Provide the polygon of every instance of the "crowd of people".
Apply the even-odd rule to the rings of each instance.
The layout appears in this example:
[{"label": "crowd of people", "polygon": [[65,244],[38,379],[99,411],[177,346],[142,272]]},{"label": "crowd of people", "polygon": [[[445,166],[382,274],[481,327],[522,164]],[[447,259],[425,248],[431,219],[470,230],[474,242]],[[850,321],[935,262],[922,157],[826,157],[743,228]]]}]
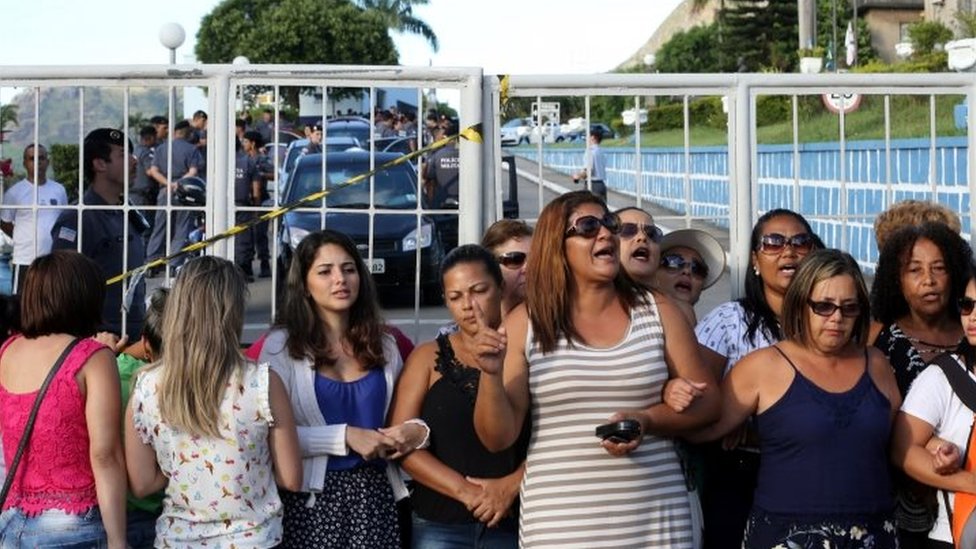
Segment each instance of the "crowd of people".
[{"label": "crowd of people", "polygon": [[[145,219],[109,209],[64,210],[50,222],[51,249],[24,255],[20,299],[0,307],[0,432],[9,481],[0,499],[0,547],[39,547],[71,542],[76,546],[454,548],[574,547],[763,548],[795,547],[920,548],[972,547],[976,539],[976,487],[971,439],[976,399],[976,269],[956,214],[935,204],[911,201],[896,204],[875,221],[880,255],[870,291],[856,261],[844,251],[828,249],[802,214],[782,208],[765,212],[752,229],[743,297],[697,315],[700,295],[723,275],[726,254],[714,236],[693,228],[664,233],[647,211],[632,207],[612,212],[598,194],[585,190],[564,193],[545,205],[534,228],[518,220],[497,221],[476,244],[455,247],[440,264],[440,280],[451,323],[415,347],[384,320],[369,270],[351,238],[331,228],[304,237],[284,277],[284,295],[271,331],[245,352],[240,341],[251,266],[209,256],[187,259],[169,290],[129,295],[104,283],[107,275],[140,265],[147,254]],[[142,197],[169,201],[177,168],[193,177],[205,139],[160,142],[147,163],[118,130],[98,129],[85,137],[86,204],[113,205],[141,164],[160,188]],[[248,205],[260,202],[262,130],[243,128],[238,187]],[[34,145],[30,195],[39,193],[44,149]],[[0,215],[17,232],[26,224]],[[42,232],[40,215],[28,231]]]}]

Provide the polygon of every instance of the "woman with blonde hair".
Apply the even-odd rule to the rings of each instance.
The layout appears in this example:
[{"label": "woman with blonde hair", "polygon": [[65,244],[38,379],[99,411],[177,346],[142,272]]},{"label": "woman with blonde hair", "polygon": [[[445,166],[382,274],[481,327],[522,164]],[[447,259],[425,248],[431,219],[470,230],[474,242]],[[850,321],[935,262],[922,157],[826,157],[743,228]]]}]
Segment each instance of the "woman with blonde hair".
[{"label": "woman with blonde hair", "polygon": [[126,455],[131,492],[139,498],[166,487],[162,514],[157,522],[157,542],[167,546],[191,547],[207,543],[219,546],[273,547],[282,541],[282,506],[275,484],[295,490],[301,480],[301,462],[293,415],[281,380],[266,366],[247,361],[239,348],[247,287],[243,272],[226,259],[203,257],[188,262],[178,274],[163,315],[163,358],[138,376],[126,418]]}]

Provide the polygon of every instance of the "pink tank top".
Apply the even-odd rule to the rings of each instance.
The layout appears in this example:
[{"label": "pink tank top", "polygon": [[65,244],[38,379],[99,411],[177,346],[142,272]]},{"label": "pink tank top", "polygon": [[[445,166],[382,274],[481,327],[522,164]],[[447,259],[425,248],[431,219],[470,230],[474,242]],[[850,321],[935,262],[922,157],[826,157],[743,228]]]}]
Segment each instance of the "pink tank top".
[{"label": "pink tank top", "polygon": [[[75,376],[91,356],[104,345],[86,337],[73,349],[52,381],[40,407],[30,440],[22,458],[3,510],[15,507],[30,516],[52,509],[59,509],[71,514],[81,514],[98,504],[89,453],[89,440],[85,415],[85,399],[78,387]],[[37,393],[10,393],[0,384],[0,429],[2,433],[4,460],[9,465],[13,460]],[[17,336],[7,341],[0,350],[0,356],[4,351]]]}]

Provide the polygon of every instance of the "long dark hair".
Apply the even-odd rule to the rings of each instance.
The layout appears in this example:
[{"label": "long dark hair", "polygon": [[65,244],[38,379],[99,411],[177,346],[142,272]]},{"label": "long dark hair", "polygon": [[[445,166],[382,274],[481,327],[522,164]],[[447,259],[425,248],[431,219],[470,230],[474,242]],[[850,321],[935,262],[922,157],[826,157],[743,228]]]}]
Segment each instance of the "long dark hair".
[{"label": "long dark hair", "polygon": [[[969,342],[968,338],[964,337],[956,351],[959,356],[963,358],[966,368],[971,371],[976,363],[976,348]],[[963,287],[965,287],[971,281],[976,279],[976,266],[971,261],[967,270],[966,280]],[[957,309],[957,313],[962,313]],[[953,307],[957,307],[955,304]]]},{"label": "long dark hair", "polygon": [[[745,296],[738,300],[745,313],[747,324],[746,336],[751,342],[756,343],[756,334],[762,330],[774,340],[781,340],[783,336],[777,316],[770,307],[765,295],[763,279],[752,269],[747,269],[745,279]],[[813,237],[814,249],[821,249],[825,247],[819,236],[815,234],[809,222],[800,214],[788,209],[781,208],[768,211],[757,220],[753,228],[750,239],[750,251],[755,252],[759,251],[766,224],[774,218],[783,216],[792,217],[803,226],[805,231]]]},{"label": "long dark hair", "polygon": [[310,358],[314,367],[335,365],[337,358],[326,337],[325,323],[316,312],[313,300],[307,291],[306,280],[309,271],[320,248],[330,244],[339,246],[353,259],[360,279],[358,295],[350,310],[348,329],[345,337],[351,346],[354,355],[364,368],[383,367],[386,362],[383,352],[384,331],[375,288],[371,275],[352,240],[343,233],[328,229],[311,233],[302,240],[296,250],[287,274],[285,295],[275,325],[286,330],[289,355],[295,359]]}]

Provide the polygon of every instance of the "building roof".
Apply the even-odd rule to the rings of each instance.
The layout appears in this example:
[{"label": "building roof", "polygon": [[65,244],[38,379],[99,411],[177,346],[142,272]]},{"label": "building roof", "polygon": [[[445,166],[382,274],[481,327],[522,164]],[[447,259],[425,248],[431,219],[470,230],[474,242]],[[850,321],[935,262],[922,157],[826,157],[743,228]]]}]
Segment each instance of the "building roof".
[{"label": "building roof", "polygon": [[925,0],[858,0],[857,5],[858,12],[861,12],[876,9],[900,9],[923,10],[925,6]]}]

